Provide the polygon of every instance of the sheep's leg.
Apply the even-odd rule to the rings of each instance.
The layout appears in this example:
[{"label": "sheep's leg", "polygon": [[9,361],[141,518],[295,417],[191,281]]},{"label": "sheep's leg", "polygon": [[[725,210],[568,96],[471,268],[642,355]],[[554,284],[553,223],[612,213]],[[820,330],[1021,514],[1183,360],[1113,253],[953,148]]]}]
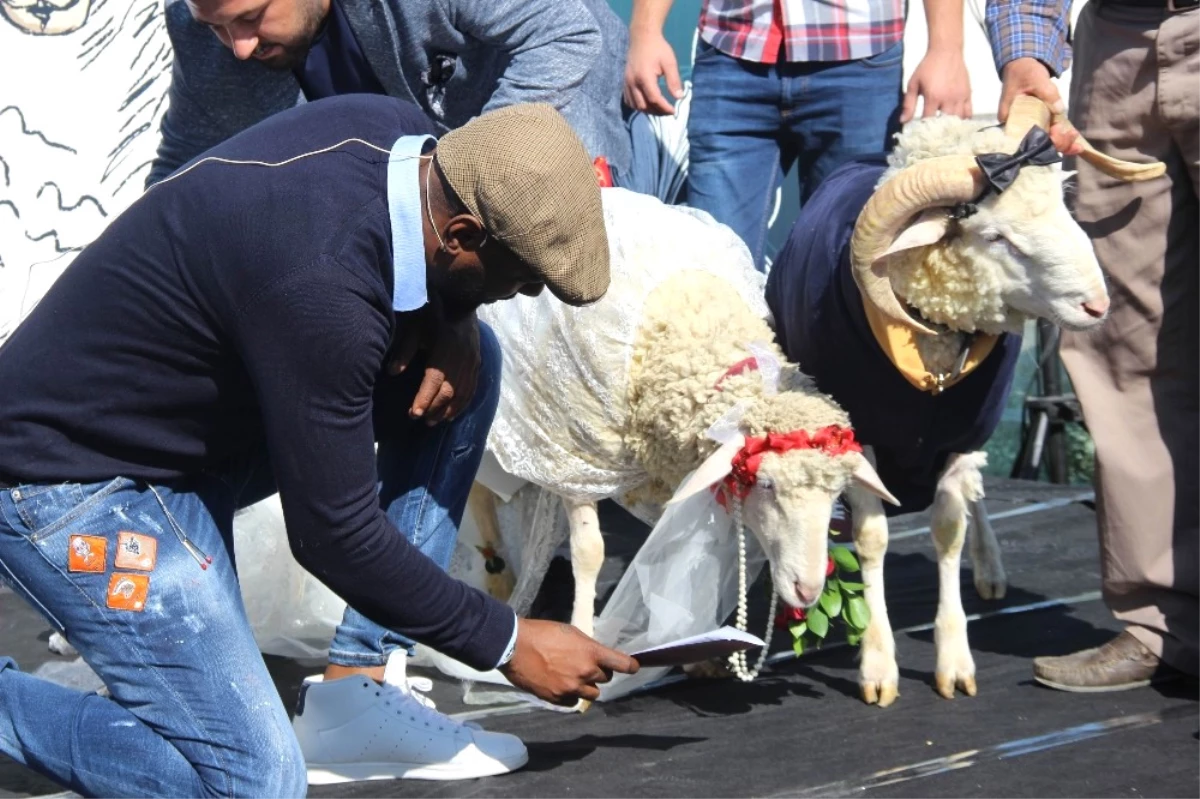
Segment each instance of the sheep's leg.
[{"label": "sheep's leg", "polygon": [[953,698],[956,688],[971,696],[976,695],[975,666],[969,648],[966,620],[960,593],[960,560],[967,524],[968,502],[978,501],[982,496],[982,478],[978,469],[981,452],[952,456],[938,483],[932,515],[931,530],[938,557],[939,599],[934,632],[936,656],[935,682],[938,693],[947,698]]},{"label": "sheep's leg", "polygon": [[[853,536],[862,571],[862,580],[865,585],[864,597],[870,611],[870,619],[862,640],[860,655],[859,683],[863,699],[869,704],[877,704],[882,707],[890,705],[898,697],[898,668],[895,656],[895,642],[885,602],[883,568],[888,542],[888,527],[881,501],[877,496],[852,484],[844,494],[851,510]],[[863,454],[874,464],[873,453],[868,446]]]},{"label": "sheep's leg", "polygon": [[528,614],[548,569],[554,550],[561,541],[557,524],[558,496],[544,488],[535,488],[537,493],[532,516],[524,535],[521,551],[521,563],[515,588],[508,602],[518,616],[524,616]]},{"label": "sheep's leg", "polygon": [[[481,483],[476,482],[472,486],[468,499],[468,507],[478,529],[482,546],[497,557],[502,550],[502,539],[499,527],[495,494]],[[503,602],[507,602],[511,596],[515,585],[515,580],[511,564],[505,561],[504,568],[496,573],[486,572],[485,584],[489,594]]]},{"label": "sheep's leg", "polygon": [[972,528],[968,538],[976,591],[982,599],[1003,599],[1006,593],[1007,579],[997,539],[990,523],[984,502],[981,498],[968,503],[969,518]]},{"label": "sheep's leg", "polygon": [[575,502],[564,499],[569,522],[571,558],[575,587],[572,625],[591,636],[593,632],[597,578],[604,559],[604,543],[598,520],[596,502]]}]

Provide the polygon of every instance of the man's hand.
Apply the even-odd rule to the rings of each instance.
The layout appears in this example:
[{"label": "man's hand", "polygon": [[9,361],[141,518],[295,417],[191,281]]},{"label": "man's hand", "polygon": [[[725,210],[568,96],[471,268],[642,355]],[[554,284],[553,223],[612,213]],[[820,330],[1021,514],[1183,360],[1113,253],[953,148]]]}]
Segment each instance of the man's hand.
[{"label": "man's hand", "polygon": [[598,683],[609,682],[614,672],[629,674],[637,673],[639,667],[637,661],[625,654],[605,647],[570,625],[550,621],[519,619],[516,647],[513,657],[500,670],[513,685],[549,702],[569,706],[579,698],[594,700],[599,697]]},{"label": "man's hand", "polygon": [[1039,98],[1049,106],[1055,119],[1049,132],[1056,149],[1064,155],[1077,155],[1083,148],[1078,133],[1065,117],[1065,109],[1059,91],[1051,79],[1050,72],[1046,65],[1034,58],[1023,57],[1015,59],[1004,66],[1002,73],[1002,91],[997,116],[1001,123],[1006,122],[1014,97],[1024,94]]},{"label": "man's hand", "polygon": [[418,351],[427,350],[424,377],[409,412],[410,418],[422,418],[430,425],[452,420],[468,406],[475,392],[481,360],[477,316],[471,313],[452,322],[445,319],[437,306],[429,306],[421,320],[405,336],[389,369],[390,374],[400,374],[409,366]]},{"label": "man's hand", "polygon": [[674,107],[662,94],[659,87],[659,76],[665,76],[668,90],[676,101],[684,96],[683,88],[674,51],[661,32],[650,27],[631,28],[624,84],[624,97],[626,104],[637,110],[656,115],[674,114]]},{"label": "man's hand", "polygon": [[912,75],[904,98],[900,123],[906,123],[915,116],[918,97],[924,97],[922,117],[933,117],[939,111],[965,118],[972,117],[970,77],[960,47],[956,48],[936,49],[930,48]]}]

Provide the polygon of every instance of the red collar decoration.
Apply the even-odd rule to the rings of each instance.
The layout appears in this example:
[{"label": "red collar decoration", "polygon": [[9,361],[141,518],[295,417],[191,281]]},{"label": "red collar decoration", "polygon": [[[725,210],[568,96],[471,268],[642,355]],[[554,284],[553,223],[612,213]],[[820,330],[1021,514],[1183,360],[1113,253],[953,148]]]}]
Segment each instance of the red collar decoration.
[{"label": "red collar decoration", "polygon": [[718,502],[724,506],[727,492],[744,500],[757,481],[757,475],[763,456],[769,452],[782,453],[799,449],[812,449],[821,451],[830,456],[842,455],[851,452],[862,452],[862,445],[855,440],[853,429],[831,425],[818,430],[813,436],[804,430],[783,433],[769,433],[761,437],[748,437],[744,445],[733,458],[731,472],[717,488]]},{"label": "red collar decoration", "polygon": [[726,379],[740,375],[750,370],[758,370],[758,365],[757,360],[753,355],[732,365],[716,382],[713,387],[719,391],[723,391],[721,385]]}]

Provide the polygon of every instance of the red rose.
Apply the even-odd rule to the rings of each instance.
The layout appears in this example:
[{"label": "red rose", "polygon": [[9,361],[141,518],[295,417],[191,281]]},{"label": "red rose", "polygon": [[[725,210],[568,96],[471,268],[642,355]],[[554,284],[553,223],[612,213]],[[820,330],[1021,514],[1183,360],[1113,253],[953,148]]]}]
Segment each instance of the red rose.
[{"label": "red rose", "polygon": [[805,609],[801,608],[785,607],[778,611],[774,623],[776,629],[785,629],[792,624],[800,621],[804,621],[806,617]]}]

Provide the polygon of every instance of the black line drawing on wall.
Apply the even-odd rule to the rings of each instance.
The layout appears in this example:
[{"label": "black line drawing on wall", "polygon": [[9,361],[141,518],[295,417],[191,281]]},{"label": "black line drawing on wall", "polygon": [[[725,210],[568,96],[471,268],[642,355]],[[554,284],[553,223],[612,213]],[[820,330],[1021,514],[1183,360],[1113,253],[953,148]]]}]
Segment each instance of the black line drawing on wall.
[{"label": "black line drawing on wall", "polygon": [[[165,30],[163,0],[0,0],[0,47],[0,71],[8,77],[0,83],[0,346],[75,256],[117,215],[140,195],[158,143],[159,124],[166,106],[172,59],[171,46]],[[15,77],[30,74],[32,64],[37,64],[35,80],[21,81]]]},{"label": "black line drawing on wall", "polygon": [[0,16],[6,19],[16,28],[27,34],[50,36],[68,34],[82,27],[89,17],[90,0],[0,0]]}]

